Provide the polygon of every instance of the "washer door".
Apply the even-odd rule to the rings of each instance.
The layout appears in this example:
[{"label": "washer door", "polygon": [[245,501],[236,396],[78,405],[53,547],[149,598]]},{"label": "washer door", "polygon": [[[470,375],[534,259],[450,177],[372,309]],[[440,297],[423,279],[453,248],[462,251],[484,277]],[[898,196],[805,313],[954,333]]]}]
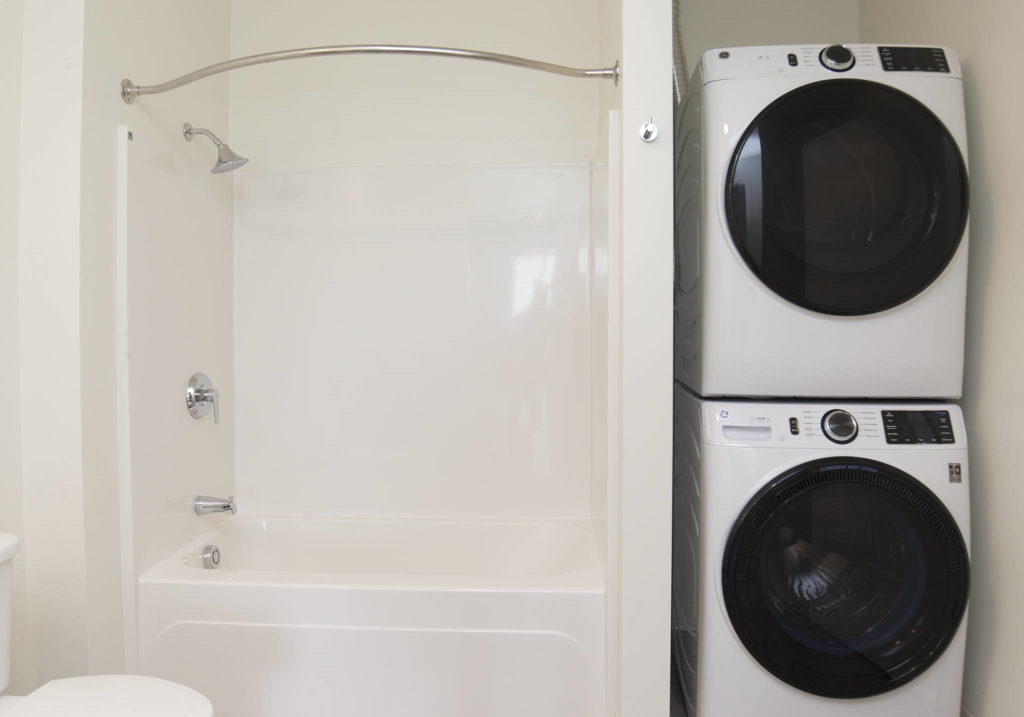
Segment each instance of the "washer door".
[{"label": "washer door", "polygon": [[748,266],[773,292],[796,304],[821,313],[843,315],[871,314],[903,303],[927,288],[942,272],[953,257],[966,227],[968,208],[968,183],[965,165],[953,138],[935,115],[916,99],[885,85],[857,80],[833,80],[806,85],[781,97],[758,116],[742,136],[728,171],[725,197],[727,222],[733,241]]},{"label": "washer door", "polygon": [[751,655],[774,676],[805,692],[836,698],[860,698],[892,690],[919,675],[941,655],[956,633],[967,604],[969,563],[965,543],[955,521],[936,496],[917,480],[893,467],[859,457],[822,459],[804,464],[775,479],[750,502],[735,524],[726,546],[722,574],[723,599],[736,633]]}]

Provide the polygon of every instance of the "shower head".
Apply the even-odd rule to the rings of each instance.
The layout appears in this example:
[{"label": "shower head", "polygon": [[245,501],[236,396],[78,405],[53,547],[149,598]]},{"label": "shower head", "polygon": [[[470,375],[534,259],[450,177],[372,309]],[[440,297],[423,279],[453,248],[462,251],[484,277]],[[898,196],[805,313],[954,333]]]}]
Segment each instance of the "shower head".
[{"label": "shower head", "polygon": [[215,173],[223,173],[231,171],[240,167],[247,163],[248,159],[237,154],[231,150],[229,146],[221,141],[218,137],[208,130],[199,128],[193,128],[190,123],[186,122],[183,127],[183,135],[187,141],[191,141],[194,134],[201,134],[209,137],[215,144],[218,150],[218,158],[217,162],[210,172]]}]

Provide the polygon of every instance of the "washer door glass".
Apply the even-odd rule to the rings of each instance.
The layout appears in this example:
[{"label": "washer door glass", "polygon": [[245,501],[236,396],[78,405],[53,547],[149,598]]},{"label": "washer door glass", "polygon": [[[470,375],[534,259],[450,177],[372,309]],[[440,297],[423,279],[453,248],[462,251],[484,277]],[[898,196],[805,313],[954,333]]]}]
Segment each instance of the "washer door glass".
[{"label": "washer door glass", "polygon": [[968,595],[968,554],[956,522],[936,496],[917,480],[893,467],[862,458],[827,458],[804,464],[773,481],[748,504],[734,526],[725,551],[722,575],[724,602],[737,635],[753,657],[774,676],[806,692],[835,698],[860,698],[885,692],[912,680],[936,660],[953,639],[965,611]]},{"label": "washer door glass", "polygon": [[965,230],[968,208],[967,170],[955,142],[940,120],[925,106],[905,93],[877,83],[853,80],[833,80],[804,86],[779,98],[756,118],[739,141],[728,173],[725,200],[728,225],[733,241],[748,266],[770,289],[791,302],[818,312],[842,315],[870,314],[901,304],[928,287],[950,262]]}]

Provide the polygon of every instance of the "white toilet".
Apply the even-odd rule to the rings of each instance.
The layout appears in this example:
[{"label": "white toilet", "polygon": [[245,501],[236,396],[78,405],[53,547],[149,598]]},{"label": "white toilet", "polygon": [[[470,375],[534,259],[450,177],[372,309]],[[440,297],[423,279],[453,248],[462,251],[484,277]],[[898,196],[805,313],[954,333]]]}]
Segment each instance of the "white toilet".
[{"label": "white toilet", "polygon": [[[162,679],[132,675],[102,675],[53,680],[25,697],[0,697],[0,716],[5,717],[153,717],[213,717],[213,709],[209,700],[199,693],[182,685]],[[11,568],[11,562],[20,547],[17,536],[0,533],[0,694],[7,686],[10,676]]]}]

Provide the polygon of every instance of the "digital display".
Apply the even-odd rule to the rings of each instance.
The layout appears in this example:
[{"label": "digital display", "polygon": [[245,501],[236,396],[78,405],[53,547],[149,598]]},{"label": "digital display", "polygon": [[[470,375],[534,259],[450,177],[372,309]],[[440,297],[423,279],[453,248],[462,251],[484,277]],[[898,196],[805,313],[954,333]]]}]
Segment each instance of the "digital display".
[{"label": "digital display", "polygon": [[883,423],[887,444],[917,444],[922,443],[935,444],[955,442],[949,411],[900,411],[890,410],[882,412]]},{"label": "digital display", "polygon": [[911,71],[950,72],[944,51],[940,48],[896,47],[879,47],[879,52],[882,65],[886,71]]}]

